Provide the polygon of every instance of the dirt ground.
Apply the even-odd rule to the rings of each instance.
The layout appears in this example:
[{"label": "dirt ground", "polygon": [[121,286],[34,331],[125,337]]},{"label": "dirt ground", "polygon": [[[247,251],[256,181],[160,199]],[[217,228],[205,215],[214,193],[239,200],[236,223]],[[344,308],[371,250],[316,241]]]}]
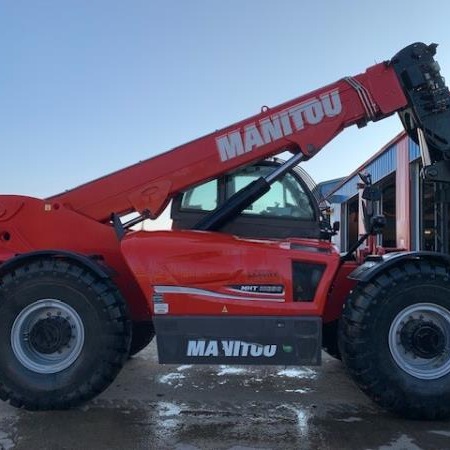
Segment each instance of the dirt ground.
[{"label": "dirt ground", "polygon": [[362,394],[347,377],[340,362],[325,356],[323,366],[316,368],[201,366],[157,365],[155,344],[151,344],[148,348],[130,360],[113,385],[99,397],[79,408],[67,411],[33,413],[16,409],[0,402],[0,449],[170,449],[183,450],[212,449],[216,450],[299,449],[429,450],[450,448],[450,422],[420,422],[403,420],[379,409]]}]

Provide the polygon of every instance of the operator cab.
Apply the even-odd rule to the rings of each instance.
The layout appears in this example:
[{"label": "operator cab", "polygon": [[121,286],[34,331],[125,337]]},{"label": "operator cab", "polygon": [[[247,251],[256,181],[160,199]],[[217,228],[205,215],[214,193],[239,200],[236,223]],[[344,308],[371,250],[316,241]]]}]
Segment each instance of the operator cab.
[{"label": "operator cab", "polygon": [[[323,221],[318,202],[313,193],[314,184],[303,169],[296,167],[288,172],[281,178],[273,183],[269,191],[250,205],[237,217],[225,225],[220,231],[244,237],[285,238],[293,237],[312,238],[318,238],[322,236]],[[171,217],[173,221],[172,229],[192,229],[202,219],[224,203],[234,194],[254,180],[266,175],[281,165],[282,161],[277,159],[262,162],[236,170],[223,176],[196,186],[177,195],[172,202]]]}]

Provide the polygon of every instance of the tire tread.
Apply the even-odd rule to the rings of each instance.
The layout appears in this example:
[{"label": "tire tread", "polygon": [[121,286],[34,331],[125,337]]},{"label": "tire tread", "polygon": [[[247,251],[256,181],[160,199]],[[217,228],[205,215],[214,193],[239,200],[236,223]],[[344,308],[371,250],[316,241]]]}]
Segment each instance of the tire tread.
[{"label": "tire tread", "polygon": [[423,398],[419,401],[412,395],[406,395],[406,387],[402,392],[387,383],[382,373],[374,361],[372,336],[366,332],[371,322],[371,318],[374,313],[380,313],[385,306],[384,301],[387,292],[403,283],[422,280],[433,280],[439,283],[448,283],[449,275],[449,267],[422,261],[408,263],[388,270],[365,284],[358,284],[347,299],[340,324],[339,333],[339,343],[342,359],[350,375],[361,389],[365,393],[381,406],[407,418],[435,420],[450,417],[450,392],[449,388],[443,395],[444,399],[429,398],[426,402]]}]

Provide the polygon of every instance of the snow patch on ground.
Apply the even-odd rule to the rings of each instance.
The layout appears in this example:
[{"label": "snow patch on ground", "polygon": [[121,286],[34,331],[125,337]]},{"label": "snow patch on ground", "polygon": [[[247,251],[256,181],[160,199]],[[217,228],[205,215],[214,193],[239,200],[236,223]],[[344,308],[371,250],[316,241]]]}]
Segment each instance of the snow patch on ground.
[{"label": "snow patch on ground", "polygon": [[159,424],[162,429],[168,430],[176,428],[179,424],[178,416],[179,416],[182,410],[179,406],[173,403],[167,402],[158,402],[157,407],[157,411],[161,421]]},{"label": "snow patch on ground", "polygon": [[309,414],[307,410],[301,408],[297,408],[291,405],[287,404],[282,404],[276,409],[283,408],[288,409],[294,413],[296,417],[297,423],[297,427],[299,435],[303,437],[307,435],[309,431],[308,421],[309,419]]},{"label": "snow patch on ground", "polygon": [[299,393],[303,394],[308,393],[312,391],[313,390],[309,388],[306,388],[302,389],[286,389],[285,392],[294,393]]},{"label": "snow patch on ground", "polygon": [[166,402],[158,402],[158,412],[160,417],[167,417],[178,416],[181,412],[182,410],[180,406],[174,403]]},{"label": "snow patch on ground", "polygon": [[222,365],[221,364],[220,369],[217,373],[218,376],[231,375],[236,375],[243,374],[247,372],[247,370],[243,368],[233,367]]},{"label": "snow patch on ground", "polygon": [[305,410],[297,408],[292,408],[295,413],[297,417],[297,425],[299,433],[301,436],[305,436],[308,432],[308,421],[309,417],[307,412]]},{"label": "snow patch on ground", "polygon": [[450,437],[450,431],[440,430],[431,430],[428,432],[435,434],[447,437]]},{"label": "snow patch on ground", "polygon": [[172,385],[177,382],[178,382],[186,377],[184,375],[180,373],[173,372],[159,377],[158,382],[162,384],[165,384]]},{"label": "snow patch on ground", "polygon": [[349,418],[336,419],[337,421],[349,423],[355,422],[359,422],[363,421],[363,419],[359,417],[347,417]]},{"label": "snow patch on ground", "polygon": [[414,443],[413,439],[412,439],[408,436],[403,434],[397,439],[390,442],[389,444],[378,447],[378,450],[396,450],[400,449],[417,450],[422,450],[421,448]]},{"label": "snow patch on ground", "polygon": [[178,367],[177,370],[178,371],[180,372],[183,371],[190,369],[194,366],[191,365],[182,365]]},{"label": "snow patch on ground", "polygon": [[314,370],[309,368],[291,368],[287,369],[284,369],[277,372],[277,376],[282,376],[290,378],[296,378],[311,379],[316,378],[317,374],[318,373]]},{"label": "snow patch on ground", "polygon": [[2,431],[0,431],[0,449],[5,450],[9,450],[14,448],[15,446],[15,444],[12,438],[6,433]]}]

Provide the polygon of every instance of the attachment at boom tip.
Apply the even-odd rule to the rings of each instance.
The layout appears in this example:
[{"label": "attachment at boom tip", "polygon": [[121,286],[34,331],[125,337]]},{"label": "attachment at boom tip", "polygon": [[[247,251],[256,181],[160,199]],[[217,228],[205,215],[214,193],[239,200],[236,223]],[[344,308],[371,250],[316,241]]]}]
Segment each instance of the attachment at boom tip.
[{"label": "attachment at boom tip", "polygon": [[438,44],[415,43],[406,47],[395,55],[390,62],[394,69],[408,101],[408,106],[398,113],[408,135],[420,146],[424,168],[424,178],[434,181],[450,182],[450,169],[448,160],[450,160],[450,93],[440,72],[439,64],[434,58]]}]

